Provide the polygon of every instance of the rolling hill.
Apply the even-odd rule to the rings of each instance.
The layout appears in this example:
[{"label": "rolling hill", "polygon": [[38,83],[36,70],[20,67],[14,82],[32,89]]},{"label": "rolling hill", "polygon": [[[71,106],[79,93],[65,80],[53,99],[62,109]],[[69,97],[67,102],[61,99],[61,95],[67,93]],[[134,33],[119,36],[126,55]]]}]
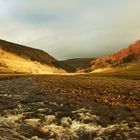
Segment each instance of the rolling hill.
[{"label": "rolling hill", "polygon": [[91,61],[90,65],[92,66],[87,70],[93,73],[103,73],[107,74],[108,73],[118,75],[126,75],[140,76],[140,40],[138,40],[127,48],[124,49],[118,52],[111,55],[96,59],[96,60]]},{"label": "rolling hill", "polygon": [[58,61],[53,57],[47,53],[41,50],[32,48],[17,44],[2,40],[0,40],[0,73],[31,73],[35,74],[42,73],[40,74],[47,73],[57,73],[70,72],[74,70],[74,69],[67,65],[63,63]]},{"label": "rolling hill", "polygon": [[130,62],[135,60],[139,60],[140,58],[140,40],[138,41],[137,41],[133,44],[129,46],[129,47],[122,50],[118,52],[111,55],[96,59],[96,60],[91,61],[91,67],[100,67],[108,65],[118,65],[123,63]]},{"label": "rolling hill", "polygon": [[60,61],[76,69],[76,71],[79,71],[86,68],[90,66],[90,62],[96,58],[75,58],[71,59]]}]

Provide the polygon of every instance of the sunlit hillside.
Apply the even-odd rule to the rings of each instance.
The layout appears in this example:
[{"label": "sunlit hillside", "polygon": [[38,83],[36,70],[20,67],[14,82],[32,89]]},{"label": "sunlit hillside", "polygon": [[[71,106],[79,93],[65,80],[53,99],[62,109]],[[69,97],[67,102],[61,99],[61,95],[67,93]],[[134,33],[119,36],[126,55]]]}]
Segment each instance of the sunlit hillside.
[{"label": "sunlit hillside", "polygon": [[58,61],[47,53],[43,51],[40,50],[27,47],[13,43],[8,42],[6,41],[0,40],[0,73],[29,73],[36,74],[58,73],[65,73],[65,72],[73,70],[71,67]]},{"label": "sunlit hillside", "polygon": [[126,48],[121,50],[118,52],[114,52],[113,54],[99,58],[95,60],[91,61],[91,68],[94,69],[101,67],[105,67],[109,65],[111,66],[115,66],[123,64],[134,61],[140,60],[140,40],[139,40],[135,42]]},{"label": "sunlit hillside", "polygon": [[128,63],[127,63],[119,65],[120,66],[111,67],[111,66],[99,68],[92,71],[91,73],[101,75],[105,75],[120,76],[133,76],[135,77],[140,76],[140,61],[136,61]]},{"label": "sunlit hillside", "polygon": [[90,67],[84,70],[87,72],[88,72],[100,75],[105,75],[122,76],[140,76],[140,41],[137,41],[131,45],[127,48],[124,49],[120,51],[104,57],[99,58],[95,60],[91,61],[90,66]]}]

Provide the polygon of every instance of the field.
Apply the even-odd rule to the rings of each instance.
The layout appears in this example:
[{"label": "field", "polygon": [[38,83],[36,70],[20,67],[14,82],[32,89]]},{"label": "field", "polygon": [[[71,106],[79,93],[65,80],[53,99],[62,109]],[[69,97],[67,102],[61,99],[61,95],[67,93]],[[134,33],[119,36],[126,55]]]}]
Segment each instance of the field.
[{"label": "field", "polygon": [[0,76],[0,140],[29,140],[27,139],[37,140],[94,140],[92,139],[99,140],[126,140],[131,139],[139,140],[140,136],[140,80],[134,77],[123,77],[101,76],[92,74],[90,75],[24,75],[20,76],[16,75],[7,75]]},{"label": "field", "polygon": [[[91,72],[93,75],[106,76],[116,77],[120,77],[131,78],[129,79],[133,78],[140,79],[140,61],[136,61],[132,62],[121,64],[117,66],[108,66],[97,69]],[[90,75],[91,77],[91,74]]]}]

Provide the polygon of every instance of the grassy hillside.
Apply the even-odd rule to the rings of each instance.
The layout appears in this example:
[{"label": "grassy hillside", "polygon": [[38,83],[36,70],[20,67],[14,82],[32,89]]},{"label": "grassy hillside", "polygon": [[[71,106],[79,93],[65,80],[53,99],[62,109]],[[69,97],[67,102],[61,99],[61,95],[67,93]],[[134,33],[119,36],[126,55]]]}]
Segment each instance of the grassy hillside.
[{"label": "grassy hillside", "polygon": [[45,52],[41,50],[28,47],[14,43],[9,42],[2,40],[0,40],[0,49],[4,50],[2,51],[10,52],[19,56],[23,58],[32,60],[33,61],[38,61],[42,63],[49,64],[54,61],[56,61],[56,59],[52,57],[52,56]]},{"label": "grassy hillside", "polygon": [[84,69],[90,66],[90,62],[95,58],[73,58],[75,59],[70,59],[62,61],[60,61],[74,68],[78,71],[79,70]]},{"label": "grassy hillside", "polygon": [[93,69],[101,67],[105,67],[109,65],[113,66],[118,65],[124,64],[135,60],[140,60],[140,40],[137,41],[128,47],[119,51],[119,52],[114,53],[108,56],[102,57],[95,60],[91,61],[91,68]]},{"label": "grassy hillside", "polygon": [[31,73],[35,74],[54,73],[59,73],[70,72],[74,70],[69,66],[63,63],[61,63],[47,53],[41,50],[31,48],[17,44],[1,40],[0,41],[0,73]]},{"label": "grassy hillside", "polygon": [[99,75],[114,76],[119,76],[134,77],[140,77],[140,61],[133,61],[133,62],[122,64],[118,66],[111,67],[111,66],[99,68],[92,71],[91,73],[95,75]]}]

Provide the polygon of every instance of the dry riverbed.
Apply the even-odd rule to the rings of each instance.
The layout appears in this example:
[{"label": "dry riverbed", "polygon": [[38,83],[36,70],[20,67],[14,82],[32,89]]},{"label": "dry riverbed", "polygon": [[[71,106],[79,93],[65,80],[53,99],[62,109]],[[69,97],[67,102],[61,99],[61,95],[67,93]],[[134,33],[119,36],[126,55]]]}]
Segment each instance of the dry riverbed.
[{"label": "dry riverbed", "polygon": [[123,79],[111,78],[105,78],[89,76],[71,76],[43,75],[37,76],[28,76],[4,78],[0,78],[0,140],[61,140],[130,140],[140,140],[140,80]]}]

